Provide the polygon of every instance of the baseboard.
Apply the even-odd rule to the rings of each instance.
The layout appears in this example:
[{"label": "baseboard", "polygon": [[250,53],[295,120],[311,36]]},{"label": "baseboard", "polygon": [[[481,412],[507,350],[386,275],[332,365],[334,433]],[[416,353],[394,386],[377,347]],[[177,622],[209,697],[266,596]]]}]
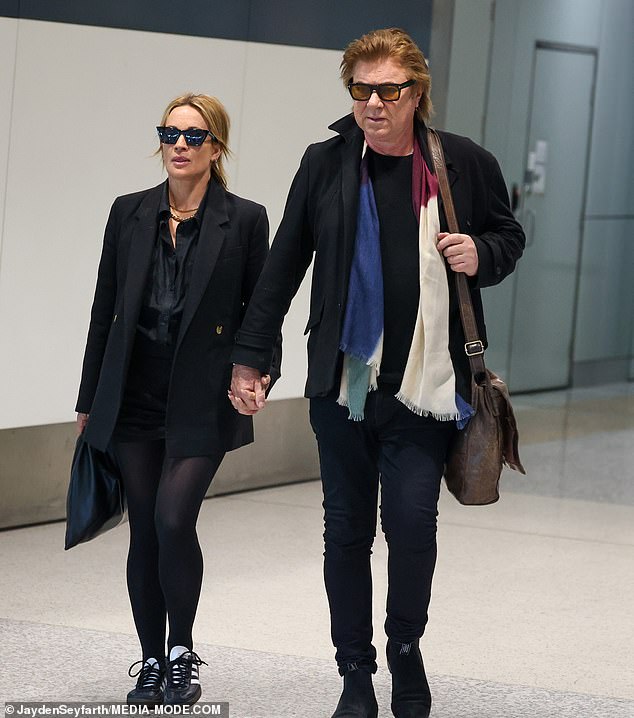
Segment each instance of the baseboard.
[{"label": "baseboard", "polygon": [[572,387],[581,387],[599,385],[603,384],[627,381],[634,378],[634,373],[631,366],[632,362],[631,358],[621,358],[617,359],[609,359],[578,362],[573,363],[572,370]]},{"label": "baseboard", "polygon": [[[0,490],[2,497],[0,508],[0,528],[8,528],[65,519],[65,503],[70,463],[75,443],[75,423],[67,423],[5,430],[0,431]],[[270,401],[265,410],[255,418],[255,443],[227,454],[207,495],[216,495],[311,479],[319,476],[317,449],[308,418],[308,403],[305,398]]]}]

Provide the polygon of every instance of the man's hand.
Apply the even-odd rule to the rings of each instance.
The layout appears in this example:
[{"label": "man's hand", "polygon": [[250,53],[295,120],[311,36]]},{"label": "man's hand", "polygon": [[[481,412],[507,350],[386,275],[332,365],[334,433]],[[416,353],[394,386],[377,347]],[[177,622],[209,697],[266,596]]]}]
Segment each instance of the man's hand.
[{"label": "man's hand", "polygon": [[259,370],[243,365],[236,364],[233,368],[231,386],[228,396],[233,406],[241,415],[253,415],[266,405],[265,389],[270,383],[270,375],[261,375]]},{"label": "man's hand", "polygon": [[469,235],[461,234],[452,234],[443,232],[438,234],[437,248],[444,256],[454,272],[462,272],[469,276],[473,276],[477,275],[479,263],[477,251],[474,241]]}]

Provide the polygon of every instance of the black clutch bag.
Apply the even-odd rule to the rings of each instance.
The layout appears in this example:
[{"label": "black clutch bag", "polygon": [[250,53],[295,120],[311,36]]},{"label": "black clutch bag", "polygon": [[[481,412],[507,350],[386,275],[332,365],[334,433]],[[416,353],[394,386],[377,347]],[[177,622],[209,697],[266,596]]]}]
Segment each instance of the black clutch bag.
[{"label": "black clutch bag", "polygon": [[72,462],[70,480],[67,497],[65,549],[69,549],[80,543],[88,541],[121,523],[126,517],[126,503],[119,470],[114,457],[108,452],[102,452],[89,445],[80,434],[77,440]]}]

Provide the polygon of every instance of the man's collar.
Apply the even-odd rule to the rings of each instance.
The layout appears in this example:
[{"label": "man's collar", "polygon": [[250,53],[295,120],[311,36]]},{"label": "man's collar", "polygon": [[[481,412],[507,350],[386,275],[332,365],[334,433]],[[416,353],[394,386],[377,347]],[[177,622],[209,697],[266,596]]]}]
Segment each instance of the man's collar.
[{"label": "man's collar", "polygon": [[330,129],[339,134],[347,141],[351,139],[361,131],[356,122],[352,113],[350,113],[331,124],[328,129]]}]

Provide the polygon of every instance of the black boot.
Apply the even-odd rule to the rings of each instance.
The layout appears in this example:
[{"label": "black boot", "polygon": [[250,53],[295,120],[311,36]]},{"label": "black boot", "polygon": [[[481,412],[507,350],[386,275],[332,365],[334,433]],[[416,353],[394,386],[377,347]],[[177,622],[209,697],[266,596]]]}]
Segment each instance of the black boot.
[{"label": "black boot", "polygon": [[391,709],[395,718],[429,718],[431,707],[431,694],[427,680],[418,640],[407,644],[402,644],[388,640],[387,647],[387,657],[388,667],[392,675],[392,696]]},{"label": "black boot", "polygon": [[357,668],[356,664],[350,664],[343,676],[344,685],[342,693],[332,718],[378,718],[378,707],[372,682],[372,674],[362,668]]}]

